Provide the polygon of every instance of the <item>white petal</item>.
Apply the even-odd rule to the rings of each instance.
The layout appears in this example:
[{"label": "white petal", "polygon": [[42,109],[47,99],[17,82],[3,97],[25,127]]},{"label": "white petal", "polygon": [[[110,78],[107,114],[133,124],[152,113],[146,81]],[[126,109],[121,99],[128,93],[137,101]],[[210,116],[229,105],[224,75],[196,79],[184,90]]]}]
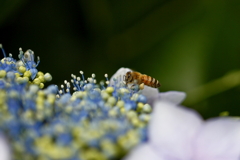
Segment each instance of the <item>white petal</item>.
[{"label": "white petal", "polygon": [[195,149],[196,147],[196,156],[194,160],[239,160],[240,158],[240,121],[235,119],[229,118],[218,118],[216,119],[208,120],[205,125],[204,125],[196,138]]},{"label": "white petal", "polygon": [[0,160],[10,160],[11,158],[10,149],[7,143],[7,142],[1,134],[0,136]]},{"label": "white petal", "polygon": [[171,102],[175,104],[179,104],[186,98],[186,94],[185,92],[175,91],[170,91],[166,92],[163,92],[159,93],[159,97],[158,99],[162,101],[167,101]]},{"label": "white petal", "polygon": [[166,156],[173,159],[186,160],[190,160],[193,152],[192,147],[192,143],[197,133],[203,122],[201,117],[194,111],[183,107],[174,105],[174,104],[165,102],[157,101],[154,105],[154,109],[151,120],[149,126],[149,137],[151,145],[155,146],[158,150]]},{"label": "white petal", "polygon": [[143,91],[142,89],[142,93],[145,97],[146,96],[148,102],[146,103],[149,103],[151,106],[153,104],[154,100],[157,100],[159,92],[157,88],[155,88],[149,87],[145,85]]},{"label": "white petal", "polygon": [[147,144],[143,144],[135,148],[131,151],[130,151],[129,155],[128,155],[122,160],[166,160],[164,159],[163,159],[157,155],[157,151],[156,153],[151,146]]},{"label": "white petal", "polygon": [[124,80],[123,77],[128,71],[133,71],[128,68],[121,68],[111,77],[110,82],[110,86],[113,85],[114,85],[114,79],[113,81],[114,77],[117,81],[123,81]]}]

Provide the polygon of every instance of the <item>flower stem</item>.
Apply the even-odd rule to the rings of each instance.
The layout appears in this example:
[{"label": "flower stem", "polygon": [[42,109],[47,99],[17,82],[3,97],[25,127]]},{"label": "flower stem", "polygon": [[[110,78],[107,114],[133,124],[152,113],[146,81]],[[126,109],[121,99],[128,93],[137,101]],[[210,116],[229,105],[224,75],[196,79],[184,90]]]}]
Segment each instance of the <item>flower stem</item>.
[{"label": "flower stem", "polygon": [[193,89],[186,92],[187,94],[187,98],[184,103],[184,105],[192,106],[200,102],[205,100],[210,97],[228,90],[237,86],[240,85],[240,70],[236,70],[238,71],[232,71],[229,73],[220,78],[209,82],[203,85]]}]

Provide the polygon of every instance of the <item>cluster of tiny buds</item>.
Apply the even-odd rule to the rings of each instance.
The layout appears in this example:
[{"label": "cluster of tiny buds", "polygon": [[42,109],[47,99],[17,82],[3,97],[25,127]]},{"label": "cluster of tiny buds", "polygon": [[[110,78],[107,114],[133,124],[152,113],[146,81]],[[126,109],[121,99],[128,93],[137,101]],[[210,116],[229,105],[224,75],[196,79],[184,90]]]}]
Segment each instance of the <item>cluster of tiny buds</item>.
[{"label": "cluster of tiny buds", "polygon": [[95,78],[96,76],[93,72],[92,77],[89,77],[88,80],[91,84],[92,83],[96,84],[97,82]]},{"label": "cluster of tiny buds", "polygon": [[[89,76],[86,81],[84,75],[84,72],[82,71],[80,71],[81,77],[77,77],[76,75],[72,74],[71,73],[71,78],[72,78],[69,83],[66,79],[64,82],[65,83],[61,85],[58,94],[55,96],[58,98],[62,95],[66,93],[70,93],[71,86],[70,83],[71,82],[73,86],[73,91],[77,91],[84,90],[84,86],[87,84],[91,84],[96,85],[97,81],[95,78],[96,78],[96,75],[93,73],[90,78]],[[108,74],[105,74],[104,76],[106,79],[105,83],[108,85],[110,84],[108,83],[110,83],[108,78]],[[104,83],[102,80],[100,83],[100,87],[101,85],[105,90]]]},{"label": "cluster of tiny buds", "polygon": [[[64,85],[59,86],[62,88],[59,90],[59,92],[60,96],[61,95],[65,93],[70,93],[70,88],[71,86],[69,82],[66,81],[68,80],[64,80],[64,83],[66,87],[66,91]],[[58,96],[59,96],[59,95],[58,94]]]},{"label": "cluster of tiny buds", "polygon": [[105,76],[106,80],[106,84],[109,85],[109,83],[108,74],[103,75]]},{"label": "cluster of tiny buds", "polygon": [[[60,96],[66,93],[70,93],[71,89],[71,87],[70,83],[71,82],[73,87],[72,88],[73,91],[83,91],[86,89],[85,85],[87,84],[91,84],[94,86],[96,86],[97,80],[95,79],[96,77],[97,76],[93,73],[90,78],[89,76],[85,81],[84,72],[82,71],[80,71],[81,77],[77,76],[73,74],[71,74],[71,81],[69,82],[66,80],[65,80],[63,85],[59,86],[62,88],[60,89],[59,90],[59,94],[56,95],[57,98],[62,97]],[[117,86],[123,86],[121,87],[127,86],[132,90],[135,91],[140,91],[144,89],[144,83],[142,83],[139,85],[134,85],[134,84],[130,86],[127,85],[125,81],[121,79],[119,82],[118,79],[114,78],[112,80],[116,82]],[[108,74],[105,74],[104,76],[106,80],[104,81],[100,81],[99,85],[100,85],[102,89],[105,89],[105,84],[108,86],[110,83],[108,76]],[[135,84],[137,84],[136,81]]]},{"label": "cluster of tiny buds", "polygon": [[0,78],[4,78],[7,74],[7,73],[11,71],[11,72],[15,73],[14,79],[19,83],[21,83],[34,84],[39,86],[40,88],[44,88],[44,83],[48,82],[52,80],[52,76],[48,73],[44,74],[43,72],[38,71],[36,67],[37,67],[40,62],[40,58],[38,57],[37,56],[38,61],[36,63],[34,60],[34,52],[31,50],[30,49],[28,50],[24,53],[22,50],[22,48],[19,48],[19,54],[18,56],[19,60],[16,60],[13,58],[11,53],[10,52],[8,57],[7,57],[5,52],[1,44],[0,43],[0,48],[2,51],[4,57],[0,62],[0,70],[1,70],[0,74]]}]

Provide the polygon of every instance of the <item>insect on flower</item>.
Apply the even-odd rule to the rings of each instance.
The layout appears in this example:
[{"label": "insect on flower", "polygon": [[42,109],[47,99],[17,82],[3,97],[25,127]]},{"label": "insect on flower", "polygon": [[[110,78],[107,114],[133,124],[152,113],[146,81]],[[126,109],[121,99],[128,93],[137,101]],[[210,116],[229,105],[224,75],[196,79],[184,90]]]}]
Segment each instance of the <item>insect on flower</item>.
[{"label": "insect on flower", "polygon": [[124,75],[124,80],[126,84],[133,83],[135,83],[139,85],[143,83],[144,84],[151,87],[156,88],[160,87],[162,85],[159,82],[159,81],[152,77],[144,74],[142,74],[138,72],[132,71],[132,72],[130,71],[125,74],[127,75]]}]

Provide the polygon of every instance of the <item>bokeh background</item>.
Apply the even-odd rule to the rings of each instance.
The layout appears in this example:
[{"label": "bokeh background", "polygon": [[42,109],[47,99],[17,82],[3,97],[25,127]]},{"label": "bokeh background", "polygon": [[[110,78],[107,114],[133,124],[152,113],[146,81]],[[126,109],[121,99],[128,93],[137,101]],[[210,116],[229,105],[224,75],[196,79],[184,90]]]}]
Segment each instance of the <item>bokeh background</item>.
[{"label": "bokeh background", "polygon": [[[104,79],[104,73],[112,74],[121,67],[128,67],[156,78],[162,83],[161,91],[176,90],[188,92],[188,97],[184,104],[199,111],[206,118],[217,116],[223,111],[229,111],[230,115],[240,116],[240,95],[239,78],[228,79],[227,83],[234,84],[226,87],[226,83],[208,83],[214,82],[228,73],[240,70],[240,0],[234,0],[163,0],[80,0],[72,0],[66,1],[50,0],[33,1],[27,0],[0,0],[0,41],[7,53],[12,53],[14,58],[17,58],[19,46],[24,50],[31,49],[42,59],[38,70],[51,73],[53,77],[52,83],[60,85],[65,79],[70,80],[70,73],[79,74],[80,69],[84,71],[86,77],[95,72],[99,81]],[[202,92],[198,92],[202,85],[204,88]]]}]

